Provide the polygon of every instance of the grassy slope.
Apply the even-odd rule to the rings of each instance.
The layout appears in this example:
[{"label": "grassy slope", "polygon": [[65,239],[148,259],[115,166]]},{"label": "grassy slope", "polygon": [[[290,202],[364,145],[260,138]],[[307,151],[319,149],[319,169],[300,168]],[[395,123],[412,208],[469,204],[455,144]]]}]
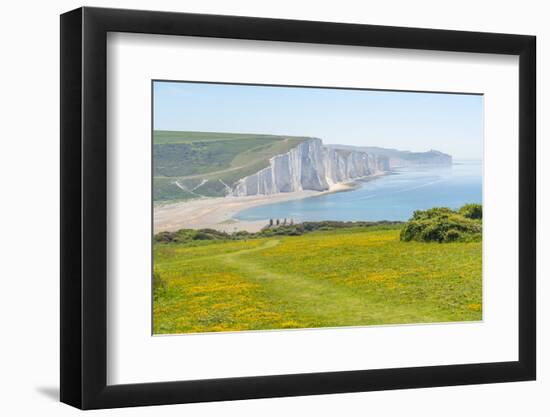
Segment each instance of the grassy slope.
[{"label": "grassy slope", "polygon": [[[154,131],[154,201],[181,200],[201,196],[220,196],[225,195],[225,188],[224,183],[231,187],[238,179],[251,174],[267,166],[269,160],[272,156],[286,152],[308,138],[302,137],[295,137],[252,134],[237,134],[209,132],[188,132]],[[194,192],[186,192],[173,183],[176,181],[185,188]]]},{"label": "grassy slope", "polygon": [[154,143],[157,144],[191,143],[196,142],[223,141],[240,139],[261,138],[269,139],[278,138],[278,136],[273,135],[257,134],[235,133],[213,132],[178,131],[172,131],[158,130],[154,132]]},{"label": "grassy slope", "polygon": [[271,329],[480,320],[481,316],[481,242],[446,244],[399,241],[399,227],[374,227],[370,229],[352,229],[318,232],[298,237],[281,237],[219,243],[201,242],[195,246],[156,244],[154,251],[156,269],[167,282],[167,287],[160,295],[154,304],[154,333],[171,333]]}]

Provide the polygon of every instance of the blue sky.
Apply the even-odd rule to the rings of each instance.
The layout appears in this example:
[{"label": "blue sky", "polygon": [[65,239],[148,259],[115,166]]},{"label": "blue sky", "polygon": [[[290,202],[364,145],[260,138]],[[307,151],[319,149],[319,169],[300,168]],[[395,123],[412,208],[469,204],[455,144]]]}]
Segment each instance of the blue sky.
[{"label": "blue sky", "polygon": [[424,151],[435,149],[451,154],[455,158],[481,159],[483,150],[483,97],[475,95],[444,94],[358,90],[254,86],[156,81],[154,85],[154,128],[158,130],[176,130],[275,134],[319,137],[327,144],[340,144],[362,146],[376,146],[415,151]]}]

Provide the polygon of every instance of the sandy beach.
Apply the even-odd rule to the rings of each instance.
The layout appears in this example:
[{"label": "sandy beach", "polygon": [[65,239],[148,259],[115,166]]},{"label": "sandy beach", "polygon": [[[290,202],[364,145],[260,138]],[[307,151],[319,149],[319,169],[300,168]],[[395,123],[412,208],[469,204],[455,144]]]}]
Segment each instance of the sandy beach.
[{"label": "sandy beach", "polygon": [[165,231],[174,231],[185,228],[192,229],[212,228],[217,230],[229,232],[244,230],[251,232],[258,231],[267,224],[267,221],[241,221],[233,218],[238,212],[252,207],[308,197],[321,194],[314,191],[298,191],[300,192],[284,193],[273,195],[261,195],[242,197],[230,197],[206,198],[158,206],[154,210],[154,233]]},{"label": "sandy beach", "polygon": [[237,213],[248,208],[264,205],[299,199],[352,189],[353,184],[334,184],[330,190],[324,192],[310,191],[302,191],[276,194],[272,195],[259,195],[243,197],[230,197],[208,198],[155,206],[154,211],[154,234],[164,231],[175,231],[181,229],[197,229],[210,228],[227,232],[233,232],[243,230],[250,232],[257,232],[267,225],[269,219],[257,221],[242,221],[233,218]]}]

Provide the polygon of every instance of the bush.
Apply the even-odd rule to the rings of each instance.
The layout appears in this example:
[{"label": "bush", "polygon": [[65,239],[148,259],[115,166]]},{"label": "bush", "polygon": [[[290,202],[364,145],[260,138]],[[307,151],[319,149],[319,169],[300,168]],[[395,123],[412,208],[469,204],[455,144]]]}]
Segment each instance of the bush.
[{"label": "bush", "polygon": [[194,230],[182,229],[175,232],[160,232],[154,236],[154,241],[158,243],[179,243],[186,242],[193,239],[196,233]]},{"label": "bush", "polygon": [[372,222],[358,221],[356,222],[328,221],[296,223],[292,222],[285,225],[267,225],[260,231],[255,233],[244,231],[238,231],[231,233],[222,232],[214,229],[201,229],[197,230],[189,229],[181,229],[175,232],[163,232],[157,233],[154,237],[154,243],[183,243],[191,245],[201,244],[201,241],[217,241],[244,240],[276,236],[298,236],[317,231],[325,231],[348,228],[363,228],[381,226],[391,226],[403,224],[398,221],[382,221]]},{"label": "bush", "polygon": [[479,204],[466,204],[458,210],[459,214],[460,214],[465,217],[472,219],[482,219],[482,206]]},{"label": "bush", "polygon": [[174,237],[174,233],[170,232],[160,232],[154,236],[154,241],[160,243],[169,243],[173,242]]},{"label": "bush", "polygon": [[201,229],[196,231],[192,237],[193,240],[225,240],[230,239],[231,236],[227,233],[218,231],[214,229]]},{"label": "bush", "polygon": [[212,229],[202,229],[198,230],[186,229],[181,229],[175,232],[160,232],[154,236],[154,241],[157,243],[184,243],[196,240],[226,240],[231,239],[231,235]]},{"label": "bush", "polygon": [[[469,241],[481,239],[482,226],[480,218],[472,218],[464,216],[461,211],[465,206],[457,212],[445,207],[439,208],[434,208],[422,211],[415,211],[409,221],[401,231],[400,239],[404,241],[439,242]],[[481,208],[468,209],[467,213],[471,215],[476,215],[481,212]],[[475,205],[466,205],[469,206],[477,206]]]},{"label": "bush", "polygon": [[449,242],[461,240],[461,239],[463,236],[463,234],[457,230],[455,229],[451,229],[446,232],[444,237],[444,241]]}]

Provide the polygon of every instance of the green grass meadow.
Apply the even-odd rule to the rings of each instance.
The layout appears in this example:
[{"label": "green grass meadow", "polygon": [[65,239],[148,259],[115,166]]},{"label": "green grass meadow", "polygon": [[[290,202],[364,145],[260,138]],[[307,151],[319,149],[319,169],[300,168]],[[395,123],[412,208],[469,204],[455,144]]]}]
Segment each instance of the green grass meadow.
[{"label": "green grass meadow", "polygon": [[357,326],[482,320],[482,241],[441,243],[400,240],[401,225],[382,226],[355,227],[326,231],[317,231],[301,236],[274,236],[246,240],[202,241],[154,244],[154,265],[163,285],[155,289],[153,311],[154,333],[158,334]]}]

